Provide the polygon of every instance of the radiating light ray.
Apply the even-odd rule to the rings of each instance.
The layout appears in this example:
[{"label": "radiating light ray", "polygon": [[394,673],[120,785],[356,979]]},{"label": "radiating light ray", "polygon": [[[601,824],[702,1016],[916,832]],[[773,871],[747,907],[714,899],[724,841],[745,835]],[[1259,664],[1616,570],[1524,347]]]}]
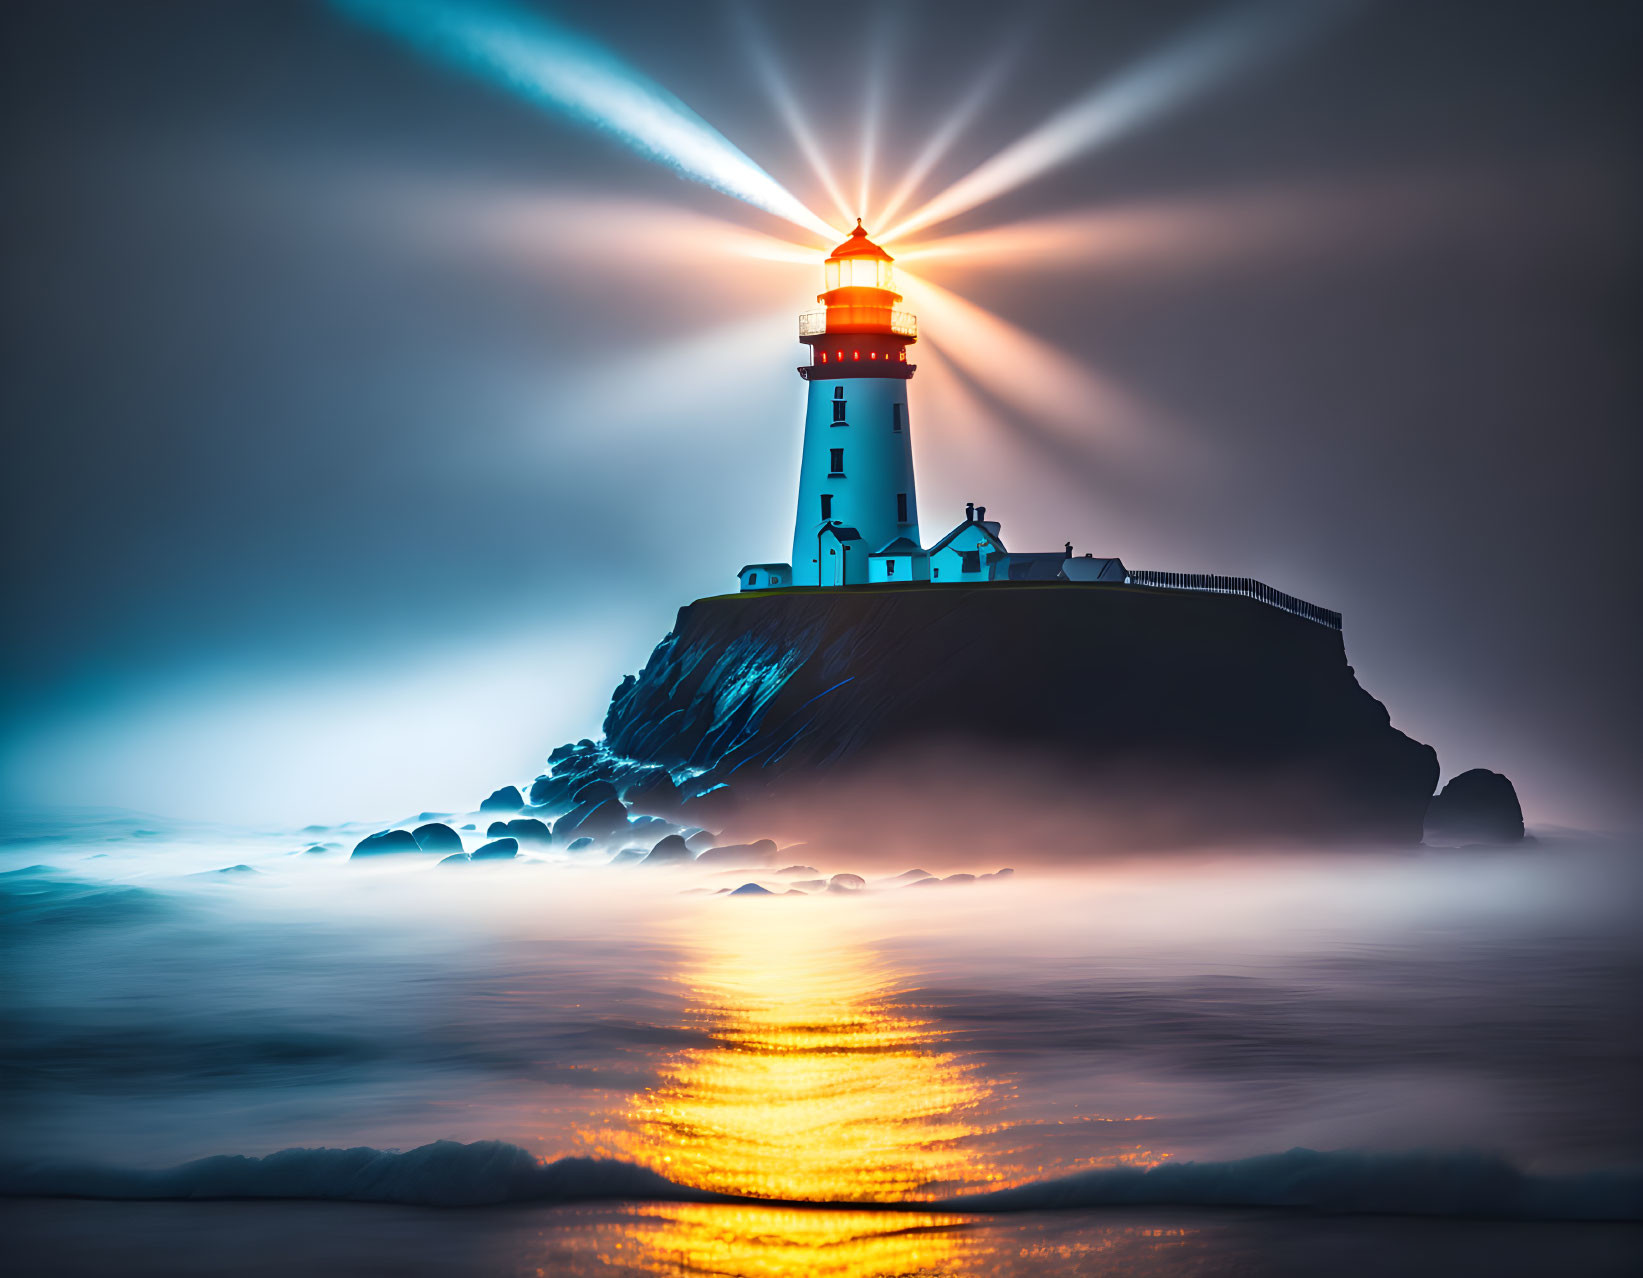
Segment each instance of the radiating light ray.
[{"label": "radiating light ray", "polygon": [[902,290],[928,332],[941,335],[935,341],[942,353],[989,393],[1084,448],[1137,455],[1162,425],[1161,417],[1070,356],[1013,324],[906,269],[898,276]]},{"label": "radiating light ray", "polygon": [[1360,5],[1361,0],[1265,0],[1258,4],[1224,12],[1078,100],[979,166],[881,237],[886,243],[956,216],[1004,194],[1171,111],[1176,110],[1299,45]]},{"label": "radiating light ray", "polygon": [[397,36],[426,55],[475,74],[617,137],[631,148],[681,174],[830,239],[839,233],[677,98],[600,45],[536,12],[497,0],[334,0],[335,7],[362,23]]},{"label": "radiating light ray", "polygon": [[817,249],[686,208],[646,201],[490,189],[454,196],[447,192],[429,195],[428,217],[453,236],[475,238],[523,261],[539,260],[561,265],[568,259],[586,264],[590,274],[615,269],[667,270],[684,274],[703,269],[723,280],[722,262],[729,259],[785,263],[814,273],[819,256]]},{"label": "radiating light ray", "polygon": [[1469,174],[1416,172],[1361,181],[1293,184],[1209,193],[1190,198],[1144,202],[1011,223],[994,228],[897,246],[898,263],[961,263],[969,276],[979,271],[1023,272],[1038,269],[1063,273],[1084,269],[1108,272],[1201,272],[1228,264],[1241,268],[1264,258],[1349,251],[1359,259],[1407,244],[1412,239],[1441,242],[1468,235],[1508,193]]},{"label": "radiating light ray", "polygon": [[871,187],[890,76],[889,71],[892,49],[900,26],[894,21],[896,10],[883,6],[875,11],[866,56],[862,61],[865,80],[862,97],[862,127],[859,184],[858,216],[866,218],[870,205]]},{"label": "radiating light ray", "polygon": [[962,134],[994,97],[1025,48],[1030,32],[1018,28],[1011,40],[993,57],[974,80],[954,108],[947,112],[940,126],[907,168],[903,178],[882,209],[872,217],[873,226],[882,226],[889,223]]},{"label": "radiating light ray", "polygon": [[854,216],[814,133],[800,108],[788,81],[764,32],[758,26],[750,10],[742,7],[736,15],[746,51],[763,86],[794,140],[833,204],[842,224],[848,226]]}]

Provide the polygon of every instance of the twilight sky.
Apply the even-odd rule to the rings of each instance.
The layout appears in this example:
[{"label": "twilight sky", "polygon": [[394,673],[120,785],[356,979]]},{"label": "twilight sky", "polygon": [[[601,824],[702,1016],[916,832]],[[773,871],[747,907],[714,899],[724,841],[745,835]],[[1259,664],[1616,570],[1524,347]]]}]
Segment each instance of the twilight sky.
[{"label": "twilight sky", "polygon": [[[641,663],[682,602],[729,589],[741,563],[787,557],[803,396],[794,319],[818,290],[821,239],[649,161],[611,137],[318,3],[14,0],[0,11],[6,159],[3,411],[10,442],[1,800],[10,805],[90,803],[246,822],[369,819],[473,803],[495,784],[528,778],[558,741],[594,732],[612,684]],[[1485,765],[1512,775],[1532,823],[1615,829],[1639,824],[1640,349],[1639,71],[1643,8],[1626,3],[1361,3],[1213,83],[1195,83],[1192,57],[1157,60],[1230,6],[1178,3],[736,5],[600,2],[539,7],[676,95],[812,209],[847,226],[770,96],[770,77],[787,86],[852,206],[871,150],[870,219],[961,106],[973,112],[901,212],[911,212],[1066,107],[1144,65],[1166,67],[1145,119],[898,245],[923,327],[912,405],[926,541],[981,501],[1014,549],[1090,549],[1144,568],[1244,573],[1344,613],[1349,660],[1402,729],[1436,746],[1446,774]]]}]

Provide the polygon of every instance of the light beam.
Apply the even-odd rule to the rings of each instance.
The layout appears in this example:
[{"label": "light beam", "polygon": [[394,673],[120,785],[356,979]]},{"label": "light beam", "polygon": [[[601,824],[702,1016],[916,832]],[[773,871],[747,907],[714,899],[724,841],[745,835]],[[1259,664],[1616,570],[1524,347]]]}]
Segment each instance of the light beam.
[{"label": "light beam", "polygon": [[641,154],[685,176],[832,240],[839,233],[676,97],[594,41],[538,13],[497,0],[334,0],[335,8],[364,24],[401,38],[427,56],[469,72],[611,134]]},{"label": "light beam", "polygon": [[1098,147],[1113,142],[1163,114],[1176,110],[1299,45],[1359,5],[1359,0],[1266,0],[1258,4],[1223,13],[1068,106],[933,198],[919,210],[879,238],[886,243],[954,217],[1002,195]]},{"label": "light beam", "polygon": [[813,131],[809,126],[790,86],[763,31],[757,27],[750,11],[744,8],[737,15],[744,46],[759,78],[783,122],[833,204],[844,225],[848,225],[854,216]]}]

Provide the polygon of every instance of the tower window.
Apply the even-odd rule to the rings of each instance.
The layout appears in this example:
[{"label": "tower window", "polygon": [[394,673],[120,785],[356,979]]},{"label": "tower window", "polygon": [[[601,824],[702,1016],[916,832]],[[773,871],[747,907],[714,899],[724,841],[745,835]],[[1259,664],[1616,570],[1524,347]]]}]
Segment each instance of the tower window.
[{"label": "tower window", "polygon": [[980,571],[980,550],[966,550],[961,552],[961,571],[965,573],[975,573]]},{"label": "tower window", "polygon": [[832,448],[830,452],[830,467],[832,475],[841,476],[844,472],[844,448]]},{"label": "tower window", "polygon": [[904,418],[904,405],[900,403],[892,404],[892,427],[894,432],[900,432],[903,430]]},{"label": "tower window", "polygon": [[908,495],[904,493],[898,493],[896,497],[897,523],[908,523]]},{"label": "tower window", "polygon": [[885,560],[885,568],[886,576],[894,576],[896,567],[896,560],[892,557]]},{"label": "tower window", "polygon": [[846,402],[842,399],[836,399],[832,401],[833,413],[832,421],[836,424],[844,424],[846,420]]},{"label": "tower window", "polygon": [[825,494],[820,494],[820,505],[821,519],[825,521],[832,518],[832,508],[833,498],[832,494]]}]

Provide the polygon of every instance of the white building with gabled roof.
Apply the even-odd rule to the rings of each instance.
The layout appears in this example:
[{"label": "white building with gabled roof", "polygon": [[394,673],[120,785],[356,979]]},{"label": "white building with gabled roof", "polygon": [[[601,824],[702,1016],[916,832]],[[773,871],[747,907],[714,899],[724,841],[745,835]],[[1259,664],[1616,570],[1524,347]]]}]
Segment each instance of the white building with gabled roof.
[{"label": "white building with gabled roof", "polygon": [[988,555],[1007,551],[1000,535],[1001,526],[998,522],[985,520],[985,507],[977,507],[972,503],[966,505],[966,519],[927,551],[931,584],[961,584],[987,582],[990,578]]},{"label": "white building with gabled roof", "polygon": [[898,537],[869,556],[869,570],[868,579],[870,584],[905,584],[909,582],[927,582],[929,578],[929,562],[927,553],[912,538]]}]

